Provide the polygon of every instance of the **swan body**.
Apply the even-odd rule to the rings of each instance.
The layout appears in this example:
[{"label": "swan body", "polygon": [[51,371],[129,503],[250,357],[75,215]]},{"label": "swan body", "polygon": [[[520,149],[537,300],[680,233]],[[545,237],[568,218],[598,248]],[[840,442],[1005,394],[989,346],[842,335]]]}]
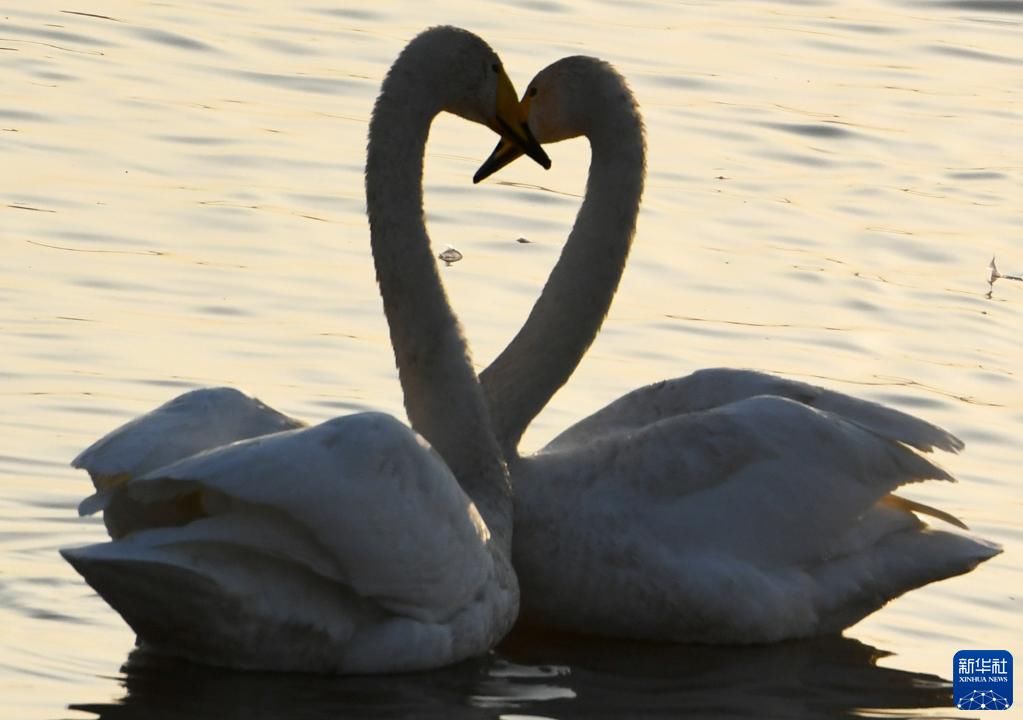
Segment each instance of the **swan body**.
[{"label": "swan body", "polygon": [[288,671],[351,672],[399,671],[436,667],[483,652],[501,638],[514,616],[516,590],[487,549],[490,531],[441,458],[412,430],[388,415],[367,413],[334,419],[311,428],[285,431],[228,445],[167,465],[125,484],[125,493],[133,503],[152,510],[167,508],[182,517],[181,525],[152,525],[112,542],[63,551],[65,557],[124,618],[145,642],[166,653],[219,665]]},{"label": "swan body", "polygon": [[[962,534],[930,528],[917,515],[928,515],[965,527],[950,514],[891,494],[900,486],[929,479],[952,480],[947,474],[920,454],[936,448],[956,452],[963,444],[950,433],[900,411],[802,383],[744,370],[712,369],[635,390],[568,429],[534,456],[520,457],[516,447],[523,431],[551,396],[568,379],[598,331],[615,292],[634,234],[645,174],[645,140],[639,110],[625,81],[611,66],[593,58],[571,56],[538,73],[523,97],[533,135],[544,144],[584,135],[591,144],[592,158],[585,198],[561,257],[532,311],[511,345],[480,375],[510,469],[515,493],[514,562],[522,590],[522,616],[529,621],[583,633],[647,639],[725,643],[767,642],[840,631],[909,589],[968,571],[1001,551],[996,545]],[[473,180],[478,181],[515,159],[521,153],[501,142]]]},{"label": "swan body", "polygon": [[529,621],[572,631],[633,638],[726,643],[767,642],[840,631],[909,589],[966,571],[998,551],[994,546],[964,535],[930,529],[912,513],[945,514],[889,494],[901,486],[928,479],[951,480],[946,473],[910,448],[840,417],[782,397],[761,395],[690,413],[682,413],[580,442],[562,442],[512,464],[516,503],[516,539],[513,558],[522,586],[522,613]]},{"label": "swan body", "polygon": [[234,390],[216,389],[188,393],[103,438],[73,461],[90,472],[98,492],[79,508],[83,514],[103,509],[112,542],[62,550],[63,556],[136,632],[142,645],[157,651],[208,663],[248,669],[360,673],[430,669],[486,652],[510,629],[518,613],[518,585],[511,567],[511,499],[507,472],[458,323],[450,311],[432,256],[422,214],[422,164],[430,122],[445,110],[489,126],[520,143],[541,162],[550,162],[527,133],[512,86],[495,53],[475,35],[453,28],[434,28],[414,38],[395,62],[383,84],[370,125],[366,185],[373,254],[409,414],[422,436],[388,415],[358,414],[307,427]]}]

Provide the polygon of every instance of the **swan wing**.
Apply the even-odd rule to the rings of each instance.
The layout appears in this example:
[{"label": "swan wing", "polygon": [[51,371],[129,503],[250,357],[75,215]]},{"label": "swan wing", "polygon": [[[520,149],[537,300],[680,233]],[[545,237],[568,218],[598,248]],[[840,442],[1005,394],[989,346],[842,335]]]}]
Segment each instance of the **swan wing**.
[{"label": "swan wing", "polygon": [[[97,591],[145,638],[185,656],[229,665],[281,669],[372,671],[432,667],[482,652],[508,628],[492,621],[494,611],[510,604],[510,594],[498,584],[486,526],[439,456],[413,431],[388,415],[364,413],[216,448],[160,468],[125,485],[124,492],[139,505],[174,506],[179,514],[179,525],[139,529],[113,542],[62,552]],[[187,628],[183,637],[170,637],[172,628]],[[157,598],[161,585],[170,597]]]},{"label": "swan wing", "polygon": [[[302,427],[303,423],[282,414],[258,400],[232,388],[220,387],[189,391],[110,432],[78,455],[72,462],[72,466],[88,472],[97,491],[79,504],[79,514],[85,516],[104,510],[104,520],[112,537],[120,537],[137,528],[160,523],[158,515],[163,509],[145,508],[131,501],[118,489],[126,482],[157,468],[209,449],[245,439]],[[172,516],[164,524],[174,521]]]},{"label": "swan wing", "polygon": [[929,530],[912,513],[883,501],[898,486],[928,479],[950,480],[950,475],[908,447],[837,416],[788,399],[768,396],[750,398],[704,411],[671,416],[643,427],[604,434],[588,445],[543,453],[516,484],[517,502],[530,505],[528,511],[517,509],[515,561],[523,587],[523,612],[562,627],[614,635],[712,642],[770,641],[842,629],[912,587],[967,571],[999,548],[965,536]]},{"label": "swan wing", "polygon": [[904,443],[925,452],[936,448],[957,453],[964,447],[962,441],[945,430],[898,410],[806,383],[755,371],[724,368],[712,368],[698,371],[684,377],[658,382],[632,391],[564,431],[548,445],[548,449],[566,448],[586,443],[597,437],[631,428],[639,428],[667,418],[719,407],[744,399],[764,395],[783,397],[839,416],[848,421],[862,426],[884,437]]},{"label": "swan wing", "polygon": [[343,563],[343,574],[360,593],[427,608],[433,603],[442,608],[462,602],[477,588],[485,563],[488,533],[475,507],[442,460],[417,433],[387,414],[364,413],[335,419],[311,428],[257,438],[180,461],[151,473],[129,487],[130,496],[141,502],[164,502],[173,499],[200,503],[200,514],[216,514],[219,501],[275,509],[303,527]]},{"label": "swan wing", "polygon": [[232,388],[220,387],[199,389],[187,392],[112,431],[80,453],[71,463],[73,467],[87,470],[98,491],[126,476],[136,477],[156,468],[210,448],[249,438],[304,426],[300,421],[287,417],[258,400]]},{"label": "swan wing", "polygon": [[890,492],[907,483],[930,479],[952,480],[944,470],[908,448],[838,417],[783,398],[763,395],[704,411],[669,417],[640,428],[601,437],[582,451],[570,452],[561,460],[578,474],[577,482],[592,482],[601,499],[622,492],[630,499],[626,506],[667,520],[665,527],[649,526],[680,546],[726,548],[730,554],[777,564],[800,562],[824,550],[822,545]]}]

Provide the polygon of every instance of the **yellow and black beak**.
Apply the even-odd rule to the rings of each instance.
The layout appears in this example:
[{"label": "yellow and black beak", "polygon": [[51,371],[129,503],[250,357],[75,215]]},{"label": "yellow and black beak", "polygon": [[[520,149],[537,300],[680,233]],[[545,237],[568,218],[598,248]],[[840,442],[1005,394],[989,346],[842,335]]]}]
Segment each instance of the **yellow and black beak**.
[{"label": "yellow and black beak", "polygon": [[[489,160],[478,170],[473,179],[474,184],[478,182],[525,153],[545,169],[550,169],[551,160],[533,135],[528,126],[527,119],[528,103],[520,103],[510,80],[502,67],[498,82],[497,109],[495,120],[488,126],[500,135],[502,139]],[[508,149],[505,153],[509,157],[484,173],[484,171],[505,145]]]}]

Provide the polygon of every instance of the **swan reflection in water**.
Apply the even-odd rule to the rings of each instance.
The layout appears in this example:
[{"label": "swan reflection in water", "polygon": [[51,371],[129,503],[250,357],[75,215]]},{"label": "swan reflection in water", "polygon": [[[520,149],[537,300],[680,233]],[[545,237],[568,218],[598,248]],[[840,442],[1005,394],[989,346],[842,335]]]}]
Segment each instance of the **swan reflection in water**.
[{"label": "swan reflection in water", "polygon": [[769,645],[738,647],[694,646],[605,641],[547,634],[539,635],[517,630],[492,655],[428,673],[391,676],[347,677],[236,672],[171,660],[135,651],[122,669],[126,696],[108,704],[76,704],[71,709],[91,713],[106,720],[239,717],[308,720],[345,717],[488,718],[509,715],[580,718],[662,715],[725,718],[821,718],[862,717],[882,707],[886,717],[917,716],[920,708],[947,708],[952,715],[950,683],[934,675],[879,667],[876,661],[890,654],[849,638],[831,637]]}]

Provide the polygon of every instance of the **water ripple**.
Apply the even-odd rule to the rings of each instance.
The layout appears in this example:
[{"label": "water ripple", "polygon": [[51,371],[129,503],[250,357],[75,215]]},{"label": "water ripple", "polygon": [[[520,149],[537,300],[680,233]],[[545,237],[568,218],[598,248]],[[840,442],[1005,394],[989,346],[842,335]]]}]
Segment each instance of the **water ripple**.
[{"label": "water ripple", "polygon": [[167,30],[148,28],[135,28],[134,32],[145,39],[161,44],[176,48],[193,51],[216,52],[215,48],[201,41],[176,33]]},{"label": "water ripple", "polygon": [[1004,173],[987,170],[978,170],[974,171],[964,171],[948,173],[946,177],[952,179],[978,181],[1007,179],[1009,177]]},{"label": "water ripple", "polygon": [[823,124],[801,124],[779,123],[762,123],[763,126],[809,137],[832,138],[847,138],[856,135],[852,131],[834,124],[827,123]]},{"label": "water ripple", "polygon": [[249,71],[235,71],[236,75],[241,78],[262,84],[304,93],[333,94],[343,94],[362,87],[362,84],[351,80],[303,75],[290,75]]},{"label": "water ripple", "polygon": [[1023,13],[1023,1],[1019,0],[940,0],[936,2],[919,3],[926,7],[942,7],[960,10],[973,10],[996,13]]},{"label": "water ripple", "polygon": [[111,48],[118,46],[109,40],[64,30],[35,28],[9,24],[3,27],[3,32],[12,32],[18,35],[68,43],[98,47]]},{"label": "water ripple", "polygon": [[1005,56],[999,54],[954,46],[942,45],[930,45],[925,48],[927,51],[965,59],[1012,65],[1016,66],[1023,65],[1023,59]]}]

